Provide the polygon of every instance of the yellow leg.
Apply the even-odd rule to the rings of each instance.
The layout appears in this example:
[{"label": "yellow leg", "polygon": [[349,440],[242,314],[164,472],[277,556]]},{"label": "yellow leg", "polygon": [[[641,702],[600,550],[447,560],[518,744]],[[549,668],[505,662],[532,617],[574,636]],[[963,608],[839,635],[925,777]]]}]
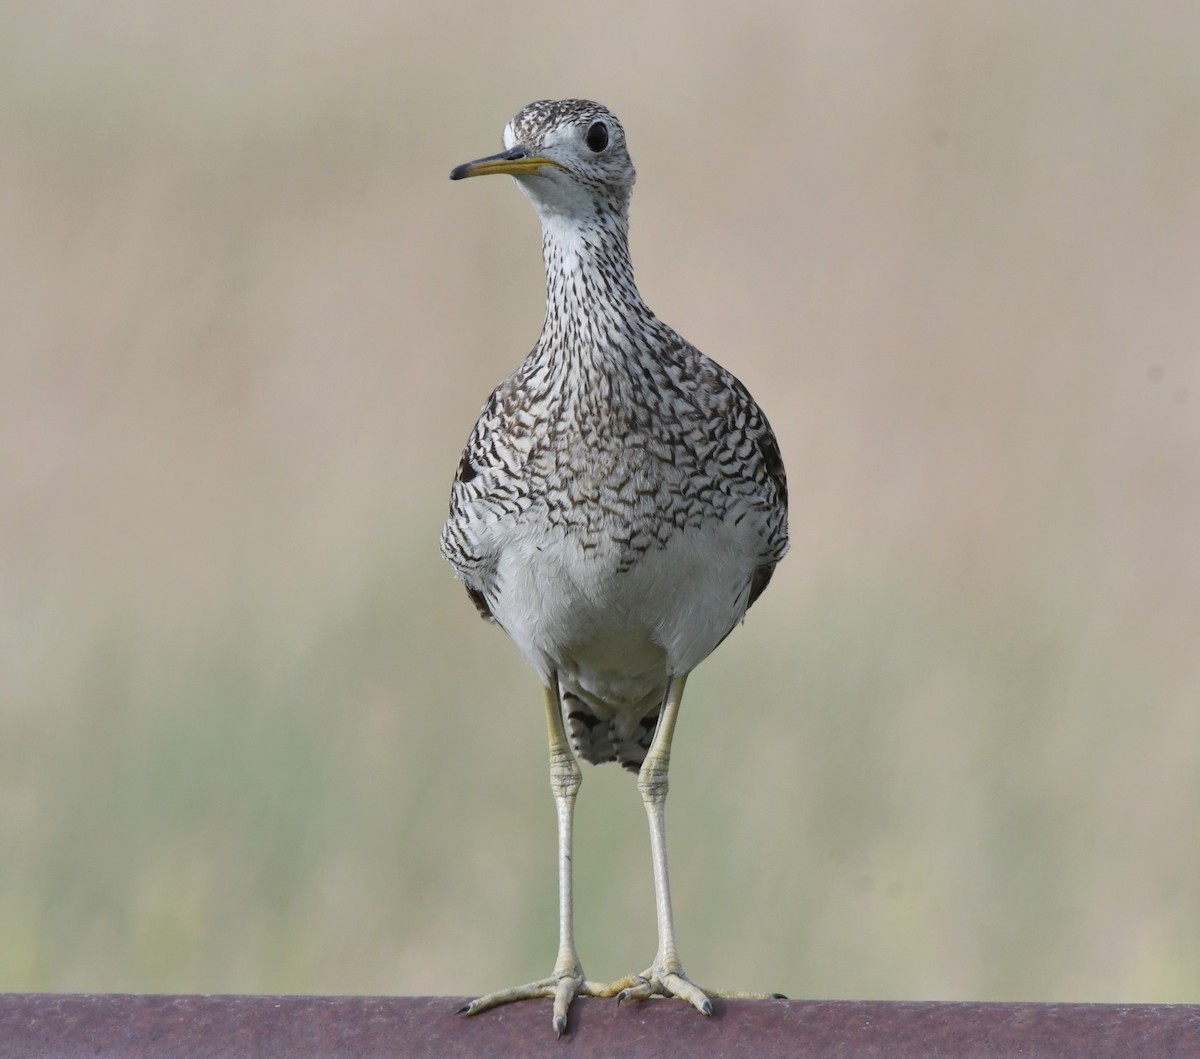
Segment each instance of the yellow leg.
[{"label": "yellow leg", "polygon": [[655,734],[639,774],[638,784],[649,821],[655,889],[658,932],[658,949],[652,966],[643,973],[612,983],[609,988],[617,992],[618,1004],[628,999],[643,1000],[655,995],[676,996],[689,1002],[705,1015],[712,1015],[711,997],[731,999],[762,999],[781,996],[772,994],[709,990],[696,985],[685,974],[677,951],[670,891],[665,832],[665,812],[671,744],[687,677],[686,673],[673,679],[669,684]]},{"label": "yellow leg", "polygon": [[557,674],[553,674],[551,683],[545,692],[550,754],[550,779],[557,810],[559,849],[558,861],[560,934],[558,956],[551,976],[524,985],[491,993],[473,1001],[461,1010],[469,1015],[518,1000],[545,997],[553,997],[553,1024],[556,1035],[561,1036],[566,1030],[568,1008],[577,995],[612,996],[617,990],[607,985],[587,981],[575,948],[573,925],[573,874],[572,867],[573,815],[576,796],[581,784],[581,770],[565,733]]},{"label": "yellow leg", "polygon": [[684,998],[706,1015],[713,1013],[710,998],[759,999],[780,994],[745,993],[709,990],[698,986],[685,976],[676,948],[665,842],[665,807],[670,747],[687,676],[674,678],[669,685],[654,738],[639,774],[638,784],[648,816],[651,839],[658,927],[658,950],[653,963],[643,974],[629,976],[611,983],[598,983],[586,979],[575,948],[573,923],[572,828],[575,799],[581,783],[581,772],[565,732],[556,673],[545,695],[549,736],[551,785],[557,807],[559,846],[559,907],[560,935],[558,956],[551,976],[520,986],[487,994],[460,1009],[469,1016],[517,1000],[553,997],[553,1027],[558,1037],[566,1031],[568,1009],[576,996],[617,997],[618,1003],[660,995]]}]

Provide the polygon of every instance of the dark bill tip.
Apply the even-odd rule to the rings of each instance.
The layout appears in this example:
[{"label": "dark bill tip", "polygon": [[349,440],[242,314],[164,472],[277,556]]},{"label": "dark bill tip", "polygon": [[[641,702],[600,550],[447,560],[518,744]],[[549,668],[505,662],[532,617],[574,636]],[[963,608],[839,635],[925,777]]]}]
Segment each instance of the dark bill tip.
[{"label": "dark bill tip", "polygon": [[459,180],[474,175],[478,167],[496,163],[518,161],[528,156],[528,152],[524,146],[518,145],[512,148],[494,155],[488,156],[458,165],[450,173],[450,180]]}]

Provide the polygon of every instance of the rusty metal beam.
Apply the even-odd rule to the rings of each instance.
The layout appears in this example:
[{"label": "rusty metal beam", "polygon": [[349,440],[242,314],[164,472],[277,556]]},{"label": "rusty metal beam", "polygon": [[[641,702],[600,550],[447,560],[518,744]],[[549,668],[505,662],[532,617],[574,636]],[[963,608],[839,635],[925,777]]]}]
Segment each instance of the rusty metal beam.
[{"label": "rusty metal beam", "polygon": [[551,1030],[549,1001],[520,1003],[470,1018],[454,1014],[465,998],[0,994],[0,1059],[360,1059],[434,1059],[553,1056],[562,1059],[621,1055],[648,1058],[686,1055],[695,1059],[789,1056],[834,1059],[886,1056],[890,1059],[1001,1059],[1007,1057],[1071,1059],[1200,1057],[1200,1005],[1129,1005],[763,1001],[716,1002],[713,1018],[705,1019],[682,1003],[660,1000],[617,1007],[613,1001],[579,999],[572,1008],[568,1035],[557,1041]]}]

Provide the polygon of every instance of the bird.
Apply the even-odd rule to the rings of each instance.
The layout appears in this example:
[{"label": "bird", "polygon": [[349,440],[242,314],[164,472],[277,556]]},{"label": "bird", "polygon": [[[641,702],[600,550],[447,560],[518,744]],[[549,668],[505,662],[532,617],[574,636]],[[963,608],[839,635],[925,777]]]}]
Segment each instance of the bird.
[{"label": "bird", "polygon": [[[530,199],[541,221],[547,307],[540,337],[521,365],[492,391],[471,431],[454,477],[440,549],[483,617],[501,626],[544,684],[552,790],[557,809],[560,940],[556,963],[548,977],[480,997],[459,1010],[472,1015],[513,1001],[549,996],[555,1035],[566,1032],[569,1006],[577,996],[616,996],[617,1002],[674,996],[711,1015],[711,999],[780,996],[706,989],[689,979],[678,955],[668,874],[664,816],[672,740],[688,675],[724,640],[766,588],[788,545],[786,476],[778,443],[763,411],[738,379],[657,318],[638,292],[629,250],[629,204],[636,176],[622,125],[611,110],[587,99],[533,101],[504,126],[504,151],[458,165],[451,180],[507,173]],[[647,970],[606,984],[586,978],[575,946],[572,861],[574,808],[582,777],[579,760],[595,764],[616,762],[634,773],[649,822],[658,931],[657,952]]]}]

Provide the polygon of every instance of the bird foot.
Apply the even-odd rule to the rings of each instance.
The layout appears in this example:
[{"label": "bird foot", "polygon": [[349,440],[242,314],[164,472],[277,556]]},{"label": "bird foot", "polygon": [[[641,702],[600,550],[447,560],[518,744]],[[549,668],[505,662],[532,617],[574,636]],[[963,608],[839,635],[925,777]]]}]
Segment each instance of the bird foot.
[{"label": "bird foot", "polygon": [[713,1014],[712,999],[786,999],[782,994],[709,989],[698,985],[690,980],[679,965],[672,967],[651,967],[640,975],[634,975],[610,984],[606,995],[616,994],[618,1005],[628,1000],[642,1001],[654,996],[677,997],[690,1003],[701,1013],[707,1016]]},{"label": "bird foot", "polygon": [[474,1015],[495,1007],[521,1000],[548,997],[553,999],[553,1026],[557,1037],[561,1037],[567,1028],[567,1014],[572,1001],[578,996],[607,997],[614,995],[616,989],[608,985],[587,980],[580,966],[576,963],[565,968],[557,968],[551,976],[519,986],[494,992],[476,999],[459,1009],[459,1013]]}]

